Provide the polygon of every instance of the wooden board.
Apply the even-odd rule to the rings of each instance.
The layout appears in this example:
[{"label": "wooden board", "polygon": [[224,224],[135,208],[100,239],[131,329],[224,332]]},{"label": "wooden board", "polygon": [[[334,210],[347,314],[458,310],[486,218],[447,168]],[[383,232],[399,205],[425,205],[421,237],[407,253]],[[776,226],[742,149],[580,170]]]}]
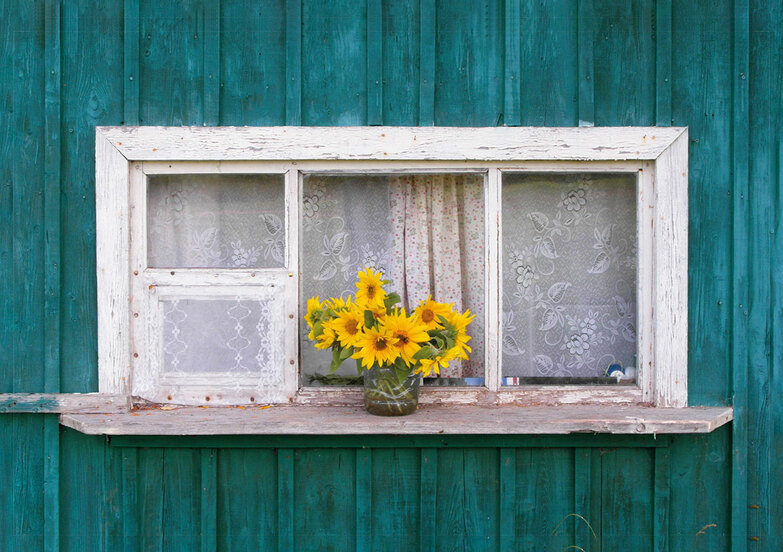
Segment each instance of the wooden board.
[{"label": "wooden board", "polygon": [[363,408],[340,407],[268,406],[251,408],[218,408],[188,407],[165,410],[154,408],[112,415],[96,414],[67,414],[60,416],[62,424],[87,434],[124,435],[303,434],[319,435],[376,434],[555,434],[588,433],[643,434],[662,433],[708,433],[732,420],[733,412],[729,407],[664,408],[600,406],[515,407],[422,406],[413,415],[402,417],[376,417],[365,412]]}]

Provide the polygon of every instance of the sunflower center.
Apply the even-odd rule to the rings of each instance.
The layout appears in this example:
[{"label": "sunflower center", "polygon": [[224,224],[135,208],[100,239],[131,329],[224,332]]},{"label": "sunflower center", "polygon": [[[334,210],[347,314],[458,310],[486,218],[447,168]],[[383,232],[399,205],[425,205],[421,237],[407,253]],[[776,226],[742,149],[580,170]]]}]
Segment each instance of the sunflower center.
[{"label": "sunflower center", "polygon": [[426,309],[422,311],[421,318],[423,322],[428,323],[434,320],[435,316],[433,311],[430,309]]},{"label": "sunflower center", "polygon": [[409,340],[407,335],[401,332],[400,333],[396,333],[395,336],[398,340],[398,344],[405,345],[409,344]]},{"label": "sunflower center", "polygon": [[348,320],[345,325],[345,328],[347,332],[351,335],[355,335],[358,331],[358,322],[355,320]]},{"label": "sunflower center", "polygon": [[371,284],[367,286],[367,295],[369,299],[370,299],[374,298],[376,291],[376,289],[374,285]]},{"label": "sunflower center", "polygon": [[381,351],[385,350],[387,347],[387,343],[385,339],[383,338],[378,338],[376,341],[376,350]]}]

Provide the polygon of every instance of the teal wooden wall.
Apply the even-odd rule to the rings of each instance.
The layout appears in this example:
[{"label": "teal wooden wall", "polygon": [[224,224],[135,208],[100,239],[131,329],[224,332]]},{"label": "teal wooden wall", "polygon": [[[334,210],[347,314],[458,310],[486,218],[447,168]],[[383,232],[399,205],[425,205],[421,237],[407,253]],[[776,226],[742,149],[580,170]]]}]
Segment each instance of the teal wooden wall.
[{"label": "teal wooden wall", "polygon": [[[0,550],[504,550],[752,551],[777,550],[783,540],[783,269],[783,145],[783,8],[777,0],[474,0],[269,0],[262,2],[231,0],[6,0],[0,3],[0,392],[97,391],[95,279],[94,132],[95,125],[551,125],[674,125],[690,127],[690,332],[689,383],[691,404],[735,406],[736,422],[709,435],[631,441],[619,438],[507,439],[496,437],[443,440],[331,438],[310,439],[227,439],[107,442],[58,427],[55,415],[0,414]],[[573,514],[588,518],[596,536],[579,520]]]}]

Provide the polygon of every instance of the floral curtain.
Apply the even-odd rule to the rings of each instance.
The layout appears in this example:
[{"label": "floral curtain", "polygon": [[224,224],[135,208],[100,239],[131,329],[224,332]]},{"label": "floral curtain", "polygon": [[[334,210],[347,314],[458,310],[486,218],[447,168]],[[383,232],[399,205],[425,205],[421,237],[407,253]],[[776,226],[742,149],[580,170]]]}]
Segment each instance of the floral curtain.
[{"label": "floral curtain", "polygon": [[514,377],[600,377],[609,365],[616,362],[625,367],[633,365],[636,351],[636,270],[637,263],[635,175],[571,175],[507,174],[504,178],[502,194],[503,282],[503,375]]}]

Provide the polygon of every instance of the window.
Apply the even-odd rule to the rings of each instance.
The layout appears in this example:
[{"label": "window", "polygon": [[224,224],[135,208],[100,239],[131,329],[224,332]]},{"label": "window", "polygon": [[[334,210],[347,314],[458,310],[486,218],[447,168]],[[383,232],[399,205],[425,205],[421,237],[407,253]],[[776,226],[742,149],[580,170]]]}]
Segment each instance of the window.
[{"label": "window", "polygon": [[[687,130],[675,128],[591,128],[551,129],[499,128],[184,128],[120,127],[97,129],[96,168],[98,249],[99,379],[101,392],[129,394],[149,401],[189,404],[236,404],[289,402],[324,404],[358,401],[360,390],[342,385],[355,370],[349,365],[335,382],[324,371],[328,361],[303,338],[302,307],[309,295],[333,296],[350,292],[358,269],[370,266],[383,270],[411,306],[430,294],[477,314],[472,330],[473,356],[439,379],[425,382],[421,403],[515,404],[528,402],[687,405]],[[607,377],[610,365],[626,372],[621,378]]]}]

